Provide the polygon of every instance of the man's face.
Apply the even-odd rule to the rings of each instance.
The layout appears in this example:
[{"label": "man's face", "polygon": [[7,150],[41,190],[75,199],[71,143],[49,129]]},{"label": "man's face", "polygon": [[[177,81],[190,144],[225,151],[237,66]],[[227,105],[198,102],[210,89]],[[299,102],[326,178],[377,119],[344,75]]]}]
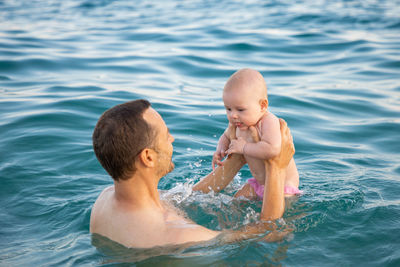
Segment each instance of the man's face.
[{"label": "man's face", "polygon": [[158,155],[158,159],[157,174],[161,177],[172,171],[174,168],[174,163],[172,162],[173,146],[174,139],[162,118],[159,113],[152,108],[147,109],[144,114],[144,119],[153,127],[156,132],[156,140],[154,140],[154,149]]}]

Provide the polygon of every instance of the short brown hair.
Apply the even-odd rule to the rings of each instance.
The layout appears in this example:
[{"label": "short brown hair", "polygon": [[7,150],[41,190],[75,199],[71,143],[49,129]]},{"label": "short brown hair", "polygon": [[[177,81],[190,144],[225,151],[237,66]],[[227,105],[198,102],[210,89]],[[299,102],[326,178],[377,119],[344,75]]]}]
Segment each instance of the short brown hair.
[{"label": "short brown hair", "polygon": [[152,146],[156,135],[155,130],[143,119],[143,114],[151,105],[149,101],[141,99],[124,103],[113,107],[103,113],[97,123],[92,136],[94,152],[97,158],[103,167],[115,181],[130,179],[136,170],[135,165],[135,160],[137,156],[144,148]]}]

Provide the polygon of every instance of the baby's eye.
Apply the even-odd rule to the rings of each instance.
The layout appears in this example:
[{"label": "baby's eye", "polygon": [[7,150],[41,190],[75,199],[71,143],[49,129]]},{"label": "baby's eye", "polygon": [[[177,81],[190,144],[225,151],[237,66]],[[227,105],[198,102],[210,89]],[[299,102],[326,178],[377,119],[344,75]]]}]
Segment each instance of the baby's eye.
[{"label": "baby's eye", "polygon": [[238,109],[239,112],[245,111],[245,109]]},{"label": "baby's eye", "polygon": [[231,111],[231,108],[226,108],[227,111]]}]

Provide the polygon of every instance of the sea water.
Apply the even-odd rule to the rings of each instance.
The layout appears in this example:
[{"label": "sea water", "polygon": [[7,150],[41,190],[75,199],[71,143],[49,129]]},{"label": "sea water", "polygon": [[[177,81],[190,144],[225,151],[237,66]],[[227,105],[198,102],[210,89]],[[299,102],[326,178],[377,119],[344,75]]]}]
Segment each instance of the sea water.
[{"label": "sea water", "polygon": [[[400,266],[400,1],[396,0],[234,1],[116,1],[108,0],[24,1],[0,0],[0,266],[89,266],[121,264],[143,266],[260,266],[270,265],[304,266]],[[233,72],[244,67],[258,69],[268,84],[270,111],[286,120],[292,132],[296,149],[295,159],[300,173],[300,188],[305,194],[290,202],[280,225],[294,230],[282,242],[268,243],[255,239],[229,244],[213,243],[145,249],[128,249],[101,237],[89,233],[90,212],[96,196],[113,182],[96,160],[92,149],[91,135],[97,119],[106,109],[129,100],[147,98],[163,117],[175,139],[173,160],[177,168],[161,180],[162,198],[174,204],[196,222],[215,230],[238,229],[259,219],[260,201],[237,201],[231,197],[251,176],[246,166],[223,192],[216,194],[199,194],[191,191],[191,186],[211,170],[211,160],[217,141],[227,124],[222,98],[222,86]]]}]

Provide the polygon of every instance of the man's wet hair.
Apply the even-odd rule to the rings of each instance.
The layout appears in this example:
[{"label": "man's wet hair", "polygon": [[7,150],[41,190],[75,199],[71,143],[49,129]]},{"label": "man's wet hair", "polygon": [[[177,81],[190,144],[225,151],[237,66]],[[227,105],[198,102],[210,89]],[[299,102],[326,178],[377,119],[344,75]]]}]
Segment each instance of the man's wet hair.
[{"label": "man's wet hair", "polygon": [[135,165],[136,158],[141,151],[146,148],[152,148],[156,135],[156,131],[143,119],[143,113],[152,106],[149,101],[143,99],[139,99],[114,106],[103,113],[97,123],[92,136],[94,152],[97,158],[103,167],[115,181],[126,180],[132,177],[136,170]]}]

